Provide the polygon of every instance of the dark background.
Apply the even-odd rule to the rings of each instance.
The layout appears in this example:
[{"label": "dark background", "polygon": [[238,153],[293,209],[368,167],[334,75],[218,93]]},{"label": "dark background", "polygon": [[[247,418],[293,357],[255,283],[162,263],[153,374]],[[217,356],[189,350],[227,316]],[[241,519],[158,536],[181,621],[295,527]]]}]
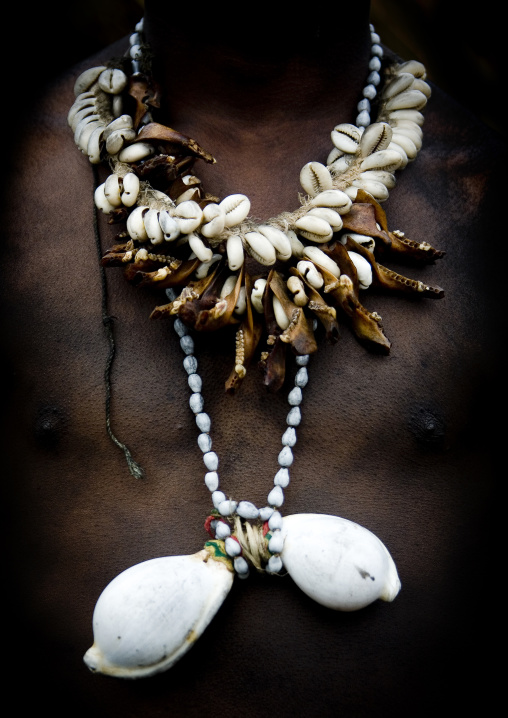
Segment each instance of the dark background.
[{"label": "dark background", "polygon": [[[501,49],[505,43],[500,39],[505,25],[496,15],[495,4],[471,11],[466,10],[466,4],[455,0],[371,0],[371,18],[384,43],[406,59],[418,58],[426,65],[430,79],[493,128],[501,132]],[[10,100],[14,91],[17,102],[42,91],[47,80],[101,48],[130,33],[143,12],[143,0],[87,0],[87,2],[59,4],[39,3],[27,10],[24,3],[18,3],[4,13],[3,29],[8,51],[3,53],[3,79],[10,88],[3,104],[5,108],[12,107]],[[330,7],[332,39],[340,33],[340,2],[332,3],[313,3],[314,11],[324,12]],[[192,20],[186,30],[192,34]],[[189,3],[189,14],[192,19],[192,5]],[[3,120],[8,120],[4,111]]]}]

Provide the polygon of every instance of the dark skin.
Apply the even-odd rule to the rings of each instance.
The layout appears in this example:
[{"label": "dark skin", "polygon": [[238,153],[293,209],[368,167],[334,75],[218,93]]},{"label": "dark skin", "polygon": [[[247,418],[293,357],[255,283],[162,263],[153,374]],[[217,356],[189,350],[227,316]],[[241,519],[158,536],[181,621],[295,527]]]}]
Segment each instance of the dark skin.
[{"label": "dark skin", "polygon": [[[296,588],[291,579],[254,574],[246,581],[237,580],[219,613],[190,652],[167,673],[133,683],[90,674],[81,657],[92,641],[91,616],[100,591],[124,568],[156,556],[196,553],[208,538],[202,526],[211,506],[191,412],[181,352],[169,322],[147,320],[159,297],[126,284],[119,269],[107,269],[109,314],[115,317],[116,357],[113,374],[112,426],[145,470],[143,480],[130,477],[122,454],[110,441],[105,430],[103,372],[108,349],[101,321],[100,277],[92,223],[93,171],[76,148],[66,123],[74,79],[82,70],[125,50],[124,41],[64,76],[47,95],[26,132],[6,202],[8,225],[2,247],[5,421],[3,449],[12,518],[9,528],[11,579],[14,674],[30,673],[30,690],[24,700],[28,716],[45,707],[58,716],[201,716],[210,711],[251,717],[267,710],[278,716],[423,716],[436,709],[477,705],[489,714],[498,568],[493,551],[500,433],[495,418],[499,403],[501,306],[493,280],[502,281],[496,231],[499,142],[436,88],[426,111],[424,146],[416,162],[406,168],[385,205],[390,226],[447,252],[435,265],[403,268],[404,274],[444,287],[445,299],[416,301],[370,293],[363,303],[383,316],[384,329],[393,344],[389,357],[366,352],[344,325],[338,344],[330,346],[322,336],[312,361],[284,511],[336,514],[367,526],[387,545],[398,566],[403,590],[392,605],[379,602],[359,612],[344,615],[321,607]],[[237,70],[224,76],[222,50],[213,55],[197,41],[187,51],[172,45],[175,56],[189,58],[170,86],[158,35],[166,30],[158,3],[147,3],[149,38],[159,58],[158,77],[165,92],[164,121],[195,138],[218,158],[217,166],[195,166],[207,189],[222,196],[241,191],[252,199],[253,213],[263,219],[297,206],[299,168],[310,159],[326,161],[330,129],[340,121],[354,121],[352,110],[361,89],[369,47],[365,6],[351,20],[350,51],[341,54],[341,72],[333,75],[328,57],[297,51],[298,43],[280,47],[259,67],[248,42],[242,53],[219,35],[217,41]],[[224,384],[231,367],[232,336],[197,337],[197,354],[225,491],[263,506],[275,472],[291,382],[277,395],[267,394],[255,362],[236,397],[225,396]],[[116,229],[100,218],[102,251],[112,245]]]}]

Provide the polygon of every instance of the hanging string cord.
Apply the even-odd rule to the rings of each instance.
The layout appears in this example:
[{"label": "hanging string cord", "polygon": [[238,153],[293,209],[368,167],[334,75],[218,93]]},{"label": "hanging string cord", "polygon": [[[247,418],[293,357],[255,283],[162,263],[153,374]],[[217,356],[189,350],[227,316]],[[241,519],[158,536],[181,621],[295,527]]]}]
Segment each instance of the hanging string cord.
[{"label": "hanging string cord", "polygon": [[235,516],[234,521],[234,534],[238,540],[242,548],[243,557],[257,570],[261,572],[265,571],[264,566],[272,555],[269,551],[267,546],[267,542],[263,534],[262,525],[252,525],[248,522],[243,522],[239,516]]},{"label": "hanging string cord", "polygon": [[[93,201],[93,223],[100,275],[101,283],[102,309],[102,319],[109,345],[109,352],[104,373],[105,389],[105,403],[106,425],[107,431],[110,438],[123,452],[131,475],[137,478],[143,478],[144,474],[143,470],[139,465],[132,457],[131,453],[127,446],[118,440],[111,427],[111,419],[110,415],[111,401],[111,373],[116,351],[115,341],[113,329],[114,317],[108,314],[108,303],[107,286],[105,270],[101,263],[102,254],[97,213],[97,209]],[[92,166],[94,181],[94,191],[99,183],[97,169],[93,164]]]}]

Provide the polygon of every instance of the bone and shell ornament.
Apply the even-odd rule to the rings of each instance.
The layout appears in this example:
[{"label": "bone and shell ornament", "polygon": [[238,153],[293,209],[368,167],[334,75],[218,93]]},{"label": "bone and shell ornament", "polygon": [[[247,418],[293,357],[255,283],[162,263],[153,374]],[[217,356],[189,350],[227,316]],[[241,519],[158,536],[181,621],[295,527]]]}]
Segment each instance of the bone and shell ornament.
[{"label": "bone and shell ornament", "polygon": [[[242,552],[242,545],[229,534],[228,527],[225,541],[215,540],[207,542],[204,549],[193,555],[156,558],[138,564],[122,572],[105,588],[96,605],[93,617],[94,642],[83,658],[90,671],[121,678],[142,678],[167,670],[187,652],[202,634],[228,595],[234,579],[233,559],[226,551],[227,541],[237,549],[228,552],[239,557]],[[280,550],[280,559],[288,573],[302,591],[320,604],[337,611],[352,611],[360,609],[379,599],[392,602],[400,590],[400,583],[395,565],[387,549],[375,535],[358,524],[335,516],[316,514],[297,514],[283,517],[281,529],[264,535],[269,551]],[[257,515],[258,509],[248,502],[242,502],[244,514]]]},{"label": "bone and shell ornament", "polygon": [[[198,159],[213,164],[215,158],[192,139],[156,121],[159,103],[143,55],[142,22],[121,67],[101,66],[85,71],[75,82],[75,101],[67,116],[78,148],[94,163],[105,162],[113,173],[95,191],[95,203],[112,224],[119,225],[118,242],[103,256],[103,265],[123,267],[126,279],[136,286],[164,290],[172,287],[180,292],[175,303],[156,306],[151,318],[175,315],[195,330],[208,331],[242,323],[238,312],[228,312],[218,321],[224,305],[220,284],[226,268],[242,275],[242,291],[260,277],[267,279],[273,268],[283,263],[286,282],[296,272],[301,259],[313,264],[318,275],[331,266],[336,282],[342,282],[331,292],[329,281],[314,286],[316,298],[301,305],[306,316],[323,321],[324,313],[336,314],[338,321],[347,324],[366,347],[388,352],[391,344],[384,335],[379,314],[367,311],[361,302],[361,292],[381,290],[437,298],[443,296],[443,290],[407,278],[384,267],[385,258],[429,263],[445,254],[424,241],[413,241],[397,230],[390,231],[381,204],[396,184],[398,172],[415,159],[422,145],[423,109],[431,93],[423,65],[415,60],[399,64],[385,62],[377,34],[372,31],[371,70],[355,124],[339,123],[330,131],[331,151],[326,162],[308,161],[301,171],[300,208],[260,224],[250,218],[250,200],[240,192],[219,199],[206,193],[193,168]],[[257,343],[267,342],[261,353],[284,352],[273,339],[287,331],[278,323],[269,331],[272,300],[263,303],[263,311],[254,313],[253,325]],[[341,251],[344,236],[367,237],[372,244],[368,257],[356,248],[354,239],[348,240],[349,261]],[[284,361],[276,361],[270,374],[263,370],[265,385],[272,389],[281,384]],[[259,263],[251,278],[244,266],[246,255]],[[371,123],[370,114],[374,97],[377,102],[377,119]],[[226,391],[236,391],[241,380],[226,383]],[[345,287],[351,287],[349,300],[345,299]],[[209,273],[213,277],[209,283],[202,281]]]}]

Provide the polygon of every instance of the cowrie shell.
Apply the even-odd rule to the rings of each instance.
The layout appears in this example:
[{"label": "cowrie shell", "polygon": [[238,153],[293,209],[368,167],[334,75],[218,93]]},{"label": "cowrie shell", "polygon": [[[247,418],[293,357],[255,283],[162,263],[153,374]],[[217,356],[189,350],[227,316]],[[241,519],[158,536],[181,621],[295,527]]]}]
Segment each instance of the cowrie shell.
[{"label": "cowrie shell", "polygon": [[324,279],[322,275],[313,263],[305,260],[302,260],[297,263],[297,268],[300,273],[312,287],[316,289],[320,289],[324,284]]},{"label": "cowrie shell", "polygon": [[103,91],[109,94],[119,94],[126,87],[127,81],[127,75],[121,70],[108,68],[101,73],[98,79],[98,84]]},{"label": "cowrie shell", "polygon": [[177,220],[182,234],[189,234],[198,228],[202,221],[203,213],[201,209],[197,203],[191,200],[183,202],[176,207],[173,215]]},{"label": "cowrie shell", "polygon": [[325,269],[338,278],[340,277],[340,270],[336,262],[318,248],[314,246],[307,246],[304,251],[304,256],[316,263],[318,265]]},{"label": "cowrie shell", "polygon": [[233,292],[236,286],[238,279],[237,275],[229,275],[225,281],[221,289],[220,294],[220,298],[224,298]]},{"label": "cowrie shell", "polygon": [[151,209],[144,215],[143,219],[147,235],[153,245],[162,243],[164,240],[164,235],[159,222],[159,212],[155,209]]},{"label": "cowrie shell", "polygon": [[357,243],[361,245],[370,251],[373,251],[375,248],[375,240],[371,237],[365,235],[361,235],[356,233],[344,233],[341,238],[341,243],[345,245],[348,237],[352,239]]},{"label": "cowrie shell", "polygon": [[253,231],[245,233],[245,239],[249,249],[249,253],[260,263],[268,266],[274,264],[276,260],[276,252],[272,243],[262,234],[258,232]]},{"label": "cowrie shell", "polygon": [[358,150],[361,137],[361,133],[357,127],[351,124],[345,123],[337,125],[331,133],[331,138],[333,143],[338,149],[350,154],[355,154]]},{"label": "cowrie shell", "polygon": [[121,150],[118,156],[119,161],[129,163],[133,163],[150,156],[150,155],[154,154],[155,150],[153,146],[147,143],[139,142],[128,146]]},{"label": "cowrie shell", "polygon": [[343,227],[343,222],[340,214],[334,210],[329,208],[321,207],[317,207],[312,209],[308,213],[308,215],[315,216],[320,218],[326,221],[330,226],[333,232],[339,231]]},{"label": "cowrie shell", "polygon": [[251,303],[254,308],[259,314],[263,314],[264,310],[263,305],[263,299],[265,288],[266,288],[267,280],[263,278],[258,278],[254,283],[253,288],[251,292]]},{"label": "cowrie shell", "polygon": [[257,228],[260,233],[268,239],[275,249],[277,258],[283,261],[289,260],[292,254],[290,241],[286,234],[277,228],[267,225],[259,225]]},{"label": "cowrie shell", "polygon": [[385,149],[374,153],[362,160],[360,167],[362,171],[373,169],[382,169],[390,172],[399,168],[401,161],[400,154],[393,150],[389,149]]},{"label": "cowrie shell", "polygon": [[318,162],[308,162],[302,169],[300,173],[300,182],[303,189],[307,194],[313,197],[325,190],[332,189],[333,185],[331,174],[327,168],[322,164]]},{"label": "cowrie shell", "polygon": [[115,207],[121,206],[120,185],[120,181],[118,175],[112,173],[106,180],[104,184],[104,193],[109,203]]},{"label": "cowrie shell", "polygon": [[427,104],[427,97],[421,92],[417,90],[407,90],[389,99],[386,105],[386,111],[390,112],[394,110],[405,109],[413,109],[420,110]]},{"label": "cowrie shell", "polygon": [[333,232],[329,223],[324,219],[314,215],[307,214],[295,222],[295,227],[299,229],[299,234],[309,240],[320,243],[328,242],[333,236]]},{"label": "cowrie shell", "polygon": [[247,196],[240,194],[234,194],[228,196],[220,202],[219,206],[222,208],[225,214],[225,227],[233,227],[239,224],[245,220],[249,214],[251,203]]},{"label": "cowrie shell", "polygon": [[366,180],[372,180],[384,184],[389,190],[394,188],[396,184],[396,180],[395,176],[391,173],[383,170],[368,170],[361,173],[359,179]]},{"label": "cowrie shell", "polygon": [[422,143],[422,137],[415,128],[416,126],[419,131],[421,129],[415,125],[411,129],[411,127],[396,125],[394,128],[394,135],[392,140],[400,144],[396,138],[401,135],[407,137],[415,146],[417,152],[421,149]]},{"label": "cowrie shell", "polygon": [[432,95],[432,91],[430,85],[422,79],[416,78],[413,84],[412,89],[418,90],[421,92],[429,99]]},{"label": "cowrie shell", "polygon": [[133,121],[131,116],[125,114],[118,117],[109,123],[106,127],[104,133],[104,138],[106,141],[110,134],[118,130],[129,129],[133,129]]},{"label": "cowrie shell", "polygon": [[388,189],[383,183],[373,180],[365,179],[361,177],[353,181],[353,186],[363,189],[374,197],[377,201],[383,201],[387,199],[389,195]]},{"label": "cowrie shell", "polygon": [[292,256],[299,257],[303,257],[304,244],[299,240],[296,234],[293,230],[287,230],[285,233],[289,240],[290,241]]},{"label": "cowrie shell", "polygon": [[82,93],[88,90],[97,80],[100,75],[107,68],[104,66],[99,66],[87,69],[78,77],[74,85],[74,93],[76,97]]},{"label": "cowrie shell", "polygon": [[129,207],[134,205],[138,197],[140,185],[139,178],[135,174],[130,172],[125,175],[122,180],[123,190],[121,197],[122,202],[125,206]]},{"label": "cowrie shell", "polygon": [[356,269],[360,287],[362,289],[367,289],[372,283],[372,268],[368,261],[364,257],[357,253],[352,251],[348,251],[348,254]]},{"label": "cowrie shell", "polygon": [[206,246],[203,241],[199,236],[194,233],[189,233],[188,238],[189,246],[200,261],[205,263],[210,262],[213,256],[213,252],[211,248]]},{"label": "cowrie shell", "polygon": [[[396,169],[403,169],[408,165],[409,159],[406,153],[402,147],[398,144],[392,141],[389,146],[387,151],[395,152],[399,155],[400,159],[400,165]],[[387,167],[385,171],[392,171],[390,172],[396,171],[394,167]]]},{"label": "cowrie shell", "polygon": [[126,224],[127,232],[132,239],[136,239],[140,241],[146,241],[148,238],[143,219],[144,214],[150,209],[146,206],[138,206],[128,216]]},{"label": "cowrie shell", "polygon": [[244,259],[244,251],[242,241],[240,235],[233,235],[228,238],[226,244],[226,250],[228,261],[228,265],[231,270],[234,271],[238,270],[243,265]]},{"label": "cowrie shell", "polygon": [[421,127],[424,122],[424,116],[421,112],[417,110],[407,109],[403,109],[399,110],[395,110],[389,113],[389,119],[393,127],[393,123],[399,120],[408,120],[413,122]]},{"label": "cowrie shell", "polygon": [[180,233],[180,227],[178,221],[166,210],[159,212],[159,223],[164,235],[164,239],[168,242],[173,241],[179,237]]},{"label": "cowrie shell", "polygon": [[101,159],[101,143],[102,141],[104,128],[99,125],[94,129],[90,135],[88,140],[86,153],[87,153],[89,160],[92,164],[96,164],[100,163]]},{"label": "cowrie shell", "polygon": [[406,72],[412,74],[416,78],[425,79],[426,73],[425,66],[420,62],[416,60],[409,60],[399,65],[396,71],[398,74]]},{"label": "cowrie shell", "polygon": [[394,131],[392,139],[392,143],[399,145],[405,152],[409,160],[414,160],[418,154],[418,150],[414,142],[405,134]]},{"label": "cowrie shell", "polygon": [[392,128],[387,123],[379,122],[380,123],[375,123],[367,127],[361,138],[360,145],[361,154],[365,157],[379,151],[387,148],[391,140],[392,134]]},{"label": "cowrie shell", "polygon": [[274,295],[272,298],[272,302],[274,314],[275,319],[279,327],[284,331],[289,326],[290,322],[278,298]]},{"label": "cowrie shell", "polygon": [[104,190],[104,183],[99,185],[94,192],[94,202],[97,208],[101,210],[103,213],[108,214],[114,210],[114,206],[110,204],[105,195]]},{"label": "cowrie shell", "polygon": [[412,74],[403,72],[397,74],[385,87],[382,94],[385,99],[388,99],[409,89],[413,85],[415,78]]},{"label": "cowrie shell", "polygon": [[351,200],[346,193],[340,190],[333,189],[322,192],[312,199],[309,203],[314,207],[327,207],[335,210],[340,214],[346,214],[351,208],[352,204]]},{"label": "cowrie shell", "polygon": [[217,237],[224,231],[225,223],[225,214],[224,210],[219,204],[212,203],[205,206],[203,210],[203,223],[200,230],[202,235],[208,238]]},{"label": "cowrie shell", "polygon": [[92,114],[95,114],[97,110],[96,105],[96,99],[94,93],[83,93],[73,104],[67,116],[67,122],[74,132],[77,124],[76,117],[77,113],[86,110]]},{"label": "cowrie shell", "polygon": [[78,146],[80,134],[87,125],[91,122],[100,122],[100,117],[92,108],[88,107],[81,110],[77,112],[74,118],[73,125],[72,129],[74,130],[74,141]]}]

